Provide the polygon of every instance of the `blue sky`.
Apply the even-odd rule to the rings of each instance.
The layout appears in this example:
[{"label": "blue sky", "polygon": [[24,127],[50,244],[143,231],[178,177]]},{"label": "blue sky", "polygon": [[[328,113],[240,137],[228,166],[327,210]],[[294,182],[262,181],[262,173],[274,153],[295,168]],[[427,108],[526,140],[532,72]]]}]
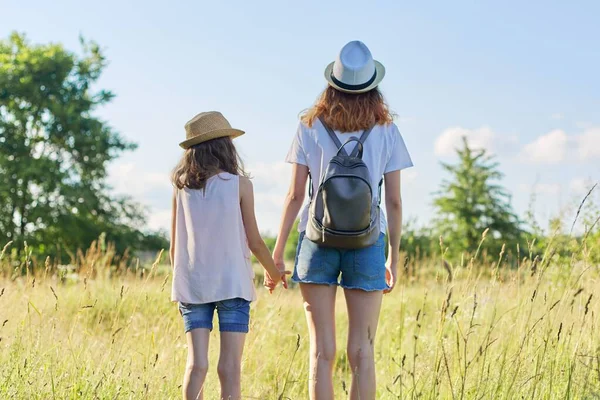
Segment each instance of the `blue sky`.
[{"label": "blue sky", "polygon": [[170,187],[167,176],[181,154],[177,144],[184,136],[183,123],[200,111],[219,110],[248,134],[236,141],[255,182],[259,223],[261,230],[275,232],[290,170],[282,163],[294,133],[299,112],[310,106],[325,85],[323,70],[347,41],[358,39],[368,44],[375,58],[386,66],[387,74],[381,88],[398,117],[397,122],[416,166],[405,173],[403,188],[405,215],[424,223],[432,217],[431,196],[444,176],[438,162],[453,160],[453,148],[462,135],[495,153],[505,175],[503,183],[513,195],[514,208],[521,214],[527,209],[532,193],[536,193],[535,211],[541,223],[562,211],[566,213],[600,175],[600,3],[593,1],[566,2],[550,1],[459,2],[347,1],[168,2],[139,1],[61,2],[0,0],[0,38],[15,30],[26,33],[32,42],[62,42],[68,49],[79,50],[78,35],[98,41],[110,62],[99,84],[117,93],[116,100],[98,112],[117,130],[140,146],[135,152],[123,156],[110,167],[110,181],[116,191],[130,194],[150,208],[149,227],[168,227]]}]

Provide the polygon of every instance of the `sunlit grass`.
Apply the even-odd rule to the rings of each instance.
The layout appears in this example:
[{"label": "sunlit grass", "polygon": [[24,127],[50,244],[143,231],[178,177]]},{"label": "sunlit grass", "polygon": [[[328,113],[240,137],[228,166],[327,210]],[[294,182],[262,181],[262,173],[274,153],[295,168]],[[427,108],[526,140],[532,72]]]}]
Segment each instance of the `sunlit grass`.
[{"label": "sunlit grass", "polygon": [[[599,268],[581,261],[565,265],[548,262],[532,273],[532,263],[523,263],[519,270],[471,265],[463,268],[454,267],[452,283],[443,267],[431,269],[426,278],[404,279],[395,292],[385,297],[376,343],[378,399],[431,398],[466,399],[515,399],[594,398],[600,395],[600,334],[598,330]],[[170,282],[167,268],[161,267],[133,275],[109,277],[108,270],[95,271],[77,279],[58,278],[56,273],[34,279],[33,275],[0,281],[0,398],[49,399],[179,398],[186,352],[181,320],[175,305],[169,301]],[[253,305],[251,331],[248,336],[243,365],[243,396],[249,399],[307,399],[308,342],[300,294],[295,288],[270,295],[259,289],[259,300]],[[343,295],[339,293],[336,318],[338,325],[338,353],[335,374],[336,398],[344,398],[349,385],[350,373],[345,353],[346,317]],[[207,400],[219,397],[216,365],[218,334],[214,331],[210,357],[211,366],[206,388]]]}]

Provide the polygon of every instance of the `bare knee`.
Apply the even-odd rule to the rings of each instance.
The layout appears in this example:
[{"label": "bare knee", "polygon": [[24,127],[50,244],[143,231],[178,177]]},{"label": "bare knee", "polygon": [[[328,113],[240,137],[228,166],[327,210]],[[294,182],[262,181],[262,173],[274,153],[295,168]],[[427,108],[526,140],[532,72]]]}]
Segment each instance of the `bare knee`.
[{"label": "bare knee", "polygon": [[218,374],[221,381],[228,380],[238,380],[241,375],[241,366],[239,362],[233,361],[224,361],[220,360],[217,369]]},{"label": "bare knee", "polygon": [[348,360],[353,371],[359,368],[369,367],[374,365],[374,350],[372,344],[368,342],[363,343],[348,344],[347,350],[347,354]]},{"label": "bare knee", "polygon": [[311,350],[311,357],[315,360],[320,362],[329,364],[333,364],[336,354],[336,347],[335,343],[323,343],[315,346]]},{"label": "bare knee", "polygon": [[208,360],[200,360],[198,361],[194,361],[187,364],[186,369],[186,374],[191,378],[199,379],[203,379],[206,377],[208,370]]}]

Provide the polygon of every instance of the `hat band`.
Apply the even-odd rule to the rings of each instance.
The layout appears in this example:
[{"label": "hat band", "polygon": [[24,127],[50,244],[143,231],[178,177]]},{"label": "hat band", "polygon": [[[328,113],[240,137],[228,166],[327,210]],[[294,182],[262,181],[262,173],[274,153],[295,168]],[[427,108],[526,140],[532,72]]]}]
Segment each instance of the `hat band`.
[{"label": "hat band", "polygon": [[375,80],[377,76],[377,71],[375,71],[371,79],[370,79],[366,82],[362,84],[353,85],[344,83],[338,80],[333,74],[333,71],[331,74],[331,78],[334,83],[341,88],[347,90],[361,90],[366,88],[370,86]]}]

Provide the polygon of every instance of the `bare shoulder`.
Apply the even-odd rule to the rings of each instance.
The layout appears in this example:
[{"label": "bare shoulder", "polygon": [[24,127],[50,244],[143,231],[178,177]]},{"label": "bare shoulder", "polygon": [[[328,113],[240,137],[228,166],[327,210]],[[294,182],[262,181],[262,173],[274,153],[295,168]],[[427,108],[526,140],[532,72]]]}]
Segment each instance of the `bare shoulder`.
[{"label": "bare shoulder", "polygon": [[242,196],[252,194],[253,190],[253,186],[252,182],[249,178],[244,176],[240,176],[239,179],[239,185],[240,195]]}]

